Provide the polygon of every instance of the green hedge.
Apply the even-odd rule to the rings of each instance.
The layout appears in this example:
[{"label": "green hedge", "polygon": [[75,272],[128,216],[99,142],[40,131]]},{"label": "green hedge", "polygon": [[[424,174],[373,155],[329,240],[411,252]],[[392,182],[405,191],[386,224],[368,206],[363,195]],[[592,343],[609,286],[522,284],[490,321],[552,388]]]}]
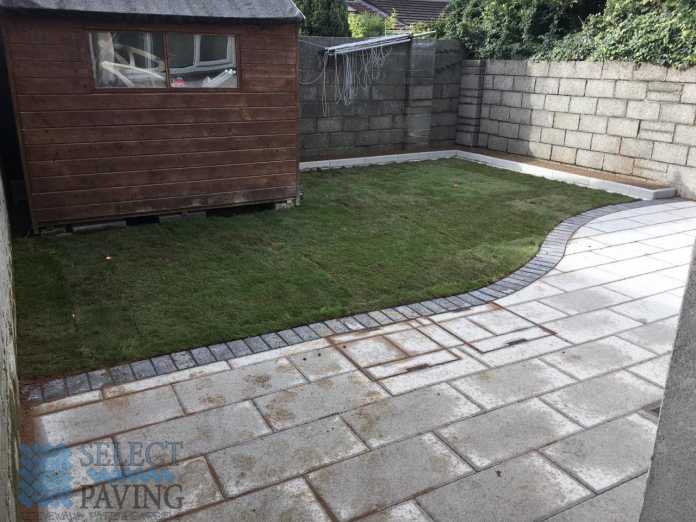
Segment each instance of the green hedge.
[{"label": "green hedge", "polygon": [[551,49],[539,53],[538,58],[554,60],[616,60],[651,63],[683,67],[696,64],[696,2],[689,0],[610,0],[603,14],[588,17],[581,31],[566,36],[555,44]]},{"label": "green hedge", "polygon": [[442,36],[460,39],[473,57],[484,58],[533,58],[550,60],[617,60],[679,66],[696,65],[696,0],[453,0],[437,24],[438,33]]}]

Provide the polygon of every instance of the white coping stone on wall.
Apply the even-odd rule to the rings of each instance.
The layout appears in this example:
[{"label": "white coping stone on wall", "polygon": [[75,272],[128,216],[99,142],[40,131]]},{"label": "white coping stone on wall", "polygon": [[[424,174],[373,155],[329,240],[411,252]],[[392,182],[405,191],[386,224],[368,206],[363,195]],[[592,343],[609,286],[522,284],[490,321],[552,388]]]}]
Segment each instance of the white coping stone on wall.
[{"label": "white coping stone on wall", "polygon": [[318,161],[300,163],[300,171],[306,171],[388,164],[406,162],[413,162],[457,158],[494,167],[580,186],[615,193],[642,200],[651,200],[675,197],[676,189],[671,187],[652,189],[630,185],[614,181],[579,175],[563,171],[526,163],[466,151],[454,150],[442,150],[422,152]]}]

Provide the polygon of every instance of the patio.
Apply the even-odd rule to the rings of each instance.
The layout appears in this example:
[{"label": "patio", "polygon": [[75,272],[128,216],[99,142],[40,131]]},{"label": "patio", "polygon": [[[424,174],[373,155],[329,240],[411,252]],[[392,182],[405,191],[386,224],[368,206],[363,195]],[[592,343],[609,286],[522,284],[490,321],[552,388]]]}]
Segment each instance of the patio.
[{"label": "patio", "polygon": [[[90,392],[34,407],[31,433],[36,443],[67,446],[81,451],[59,450],[43,462],[65,456],[73,470],[72,481],[46,484],[45,491],[58,500],[38,509],[41,519],[123,519],[133,515],[186,520],[350,520],[368,516],[369,521],[486,520],[534,519],[571,520],[637,520],[656,430],[655,410],[662,396],[696,229],[696,202],[672,200],[663,204],[633,208],[598,218],[576,231],[556,269],[522,290],[484,305],[342,334]],[[134,489],[124,488],[122,509],[97,499],[125,485],[150,482],[179,485],[181,502],[162,508],[133,508]],[[96,446],[104,459],[97,474],[78,460]],[[150,459],[134,463],[132,447],[147,445]],[[110,489],[94,485],[111,479]]]}]

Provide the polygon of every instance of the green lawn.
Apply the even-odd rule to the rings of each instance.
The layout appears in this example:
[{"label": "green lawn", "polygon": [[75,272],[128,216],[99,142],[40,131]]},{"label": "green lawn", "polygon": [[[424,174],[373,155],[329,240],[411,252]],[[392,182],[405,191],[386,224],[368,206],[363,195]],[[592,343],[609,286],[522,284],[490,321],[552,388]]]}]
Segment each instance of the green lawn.
[{"label": "green lawn", "polygon": [[254,335],[329,318],[463,292],[486,285],[516,269],[532,257],[548,232],[563,219],[591,208],[628,200],[623,197],[454,160],[330,171],[303,175],[305,198],[301,207],[292,210],[251,212],[230,217],[218,217],[61,237],[34,237],[14,240],[20,371],[24,379],[70,374],[197,346]]}]

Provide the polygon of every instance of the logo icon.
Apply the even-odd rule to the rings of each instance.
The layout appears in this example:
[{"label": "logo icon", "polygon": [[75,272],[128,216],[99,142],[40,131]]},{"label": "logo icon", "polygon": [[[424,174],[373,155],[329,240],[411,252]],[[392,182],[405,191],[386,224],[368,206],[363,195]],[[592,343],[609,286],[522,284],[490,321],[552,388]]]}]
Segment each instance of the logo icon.
[{"label": "logo icon", "polygon": [[45,506],[57,502],[68,508],[73,505],[69,497],[50,498],[56,495],[71,490],[72,486],[73,473],[70,450],[61,445],[22,444],[20,446],[19,493],[18,498],[21,504],[28,509],[36,505]]}]

